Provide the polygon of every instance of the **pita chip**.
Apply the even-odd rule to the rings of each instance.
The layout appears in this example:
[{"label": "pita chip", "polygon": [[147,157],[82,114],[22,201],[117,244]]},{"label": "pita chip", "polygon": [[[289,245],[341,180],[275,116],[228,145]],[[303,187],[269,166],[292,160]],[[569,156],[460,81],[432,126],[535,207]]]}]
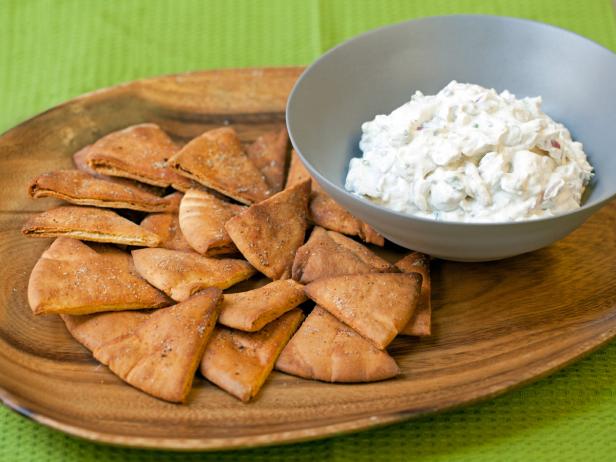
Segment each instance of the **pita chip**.
[{"label": "pita chip", "polygon": [[248,146],[246,150],[247,156],[262,173],[272,193],[276,193],[283,189],[287,155],[288,141],[288,134],[285,126],[283,125],[277,129],[266,133],[257,138],[254,143]]},{"label": "pita chip", "polygon": [[307,300],[304,290],[304,286],[291,279],[274,281],[262,287],[244,292],[225,294],[223,299],[219,323],[228,327],[249,332],[254,332],[260,330],[266,325],[297,306]]},{"label": "pita chip", "polygon": [[384,238],[371,227],[352,215],[329,196],[311,176],[301,161],[297,153],[293,150],[291,156],[291,161],[286,184],[287,188],[292,186],[298,182],[311,178],[312,184],[311,198],[309,208],[309,214],[310,218],[315,225],[344,234],[352,236],[357,236],[364,241],[368,243],[380,246],[384,246]]},{"label": "pita chip", "polygon": [[169,300],[164,294],[149,284],[137,273],[130,255],[114,247],[108,246],[100,246],[93,248],[77,240],[63,237],[56,239],[36,263],[30,276],[28,287],[28,300],[34,314],[87,314],[96,312],[156,308],[169,305]]},{"label": "pita chip", "polygon": [[139,274],[151,284],[164,292],[177,301],[184,301],[195,293],[208,287],[216,287],[220,289],[225,289],[252,276],[256,270],[245,261],[238,259],[225,259],[209,258],[190,252],[185,252],[159,248],[133,250],[132,254],[135,266]]},{"label": "pita chip", "polygon": [[74,338],[85,347],[91,351],[95,351],[103,345],[130,333],[149,316],[149,313],[142,311],[118,311],[116,312],[107,312],[84,315],[71,315],[61,314],[60,316],[64,322],[67,329]]},{"label": "pita chip", "polygon": [[191,389],[194,376],[214,327],[219,312],[220,290],[215,288],[209,288],[185,301],[167,308],[158,310],[148,315],[146,319],[128,334],[102,345],[93,351],[94,357],[109,367],[112,372],[131,385],[155,397],[172,402],[185,402]]},{"label": "pita chip", "polygon": [[312,186],[316,183],[312,178],[310,174],[300,159],[296,151],[293,148],[291,151],[290,163],[286,181],[285,188],[289,188],[299,183],[309,180],[313,182]]},{"label": "pita chip", "polygon": [[145,229],[157,235],[160,241],[158,246],[163,248],[187,252],[192,251],[192,247],[189,245],[184,236],[179,225],[178,215],[170,213],[158,213],[147,215],[140,223],[141,228]]},{"label": "pita chip", "polygon": [[289,374],[309,379],[313,379],[329,382],[369,382],[383,380],[394,377],[399,374],[399,369],[393,358],[386,352],[378,349],[371,343],[322,308],[317,305],[285,347],[276,362],[276,369]]},{"label": "pita chip", "polygon": [[379,257],[363,245],[345,236],[319,227],[315,227],[306,243],[297,250],[293,264],[292,273],[292,278],[304,284],[306,284],[320,278],[348,274],[357,274],[375,272],[389,272],[395,269],[386,261]]},{"label": "pita chip", "polygon": [[226,222],[246,209],[246,207],[230,203],[202,190],[190,189],[185,194],[180,204],[179,217],[180,226],[188,242],[193,249],[202,254],[206,254],[214,249],[229,251],[234,251],[235,247],[224,226]]},{"label": "pita chip", "polygon": [[245,402],[256,396],[272,370],[278,356],[284,347],[298,327],[304,317],[303,312],[299,309],[293,309],[257,332],[248,333],[222,327],[216,327],[206,348],[201,364],[200,370],[207,379],[232,395]]},{"label": "pita chip", "polygon": [[167,211],[172,205],[169,199],[160,197],[145,191],[135,186],[108,181],[94,177],[84,172],[77,170],[60,170],[42,174],[35,178],[29,186],[29,195],[34,198],[47,197],[52,197],[79,205],[87,205],[96,207],[121,208],[149,212],[160,212]]},{"label": "pita chip", "polygon": [[232,218],[225,224],[225,228],[235,245],[246,259],[258,270],[272,279],[285,279],[291,277],[291,270],[296,250],[303,244],[307,225],[306,215],[310,189],[310,181],[305,181],[282,191],[260,203],[252,206],[238,215]]},{"label": "pita chip", "polygon": [[169,165],[182,175],[192,179],[207,187],[219,192],[240,202],[249,205],[267,198],[271,193],[263,175],[247,156],[234,129],[227,127],[208,131],[190,141],[175,155],[169,161]]},{"label": "pita chip", "polygon": [[100,174],[131,179],[144,183],[164,188],[170,186],[177,178],[177,174],[167,166],[166,161],[177,152],[178,148],[163,130],[155,124],[146,123],[128,127],[108,134],[92,144],[87,153],[86,158],[88,167]]},{"label": "pita chip", "polygon": [[31,237],[68,237],[81,240],[112,243],[124,245],[155,247],[159,245],[160,240],[157,235],[124,218],[112,211],[93,207],[61,206],[30,217],[22,228],[22,234]]},{"label": "pita chip", "polygon": [[394,263],[400,270],[406,273],[411,273],[415,272],[422,275],[422,280],[421,291],[415,313],[409,322],[400,333],[404,335],[423,336],[427,336],[431,334],[431,290],[430,267],[430,257],[420,252],[413,252]]},{"label": "pita chip", "polygon": [[312,300],[374,344],[378,349],[384,349],[409,322],[417,306],[421,285],[421,276],[417,273],[371,273],[369,274],[348,275],[323,278],[312,282],[305,287],[305,292]]},{"label": "pita chip", "polygon": [[158,196],[162,196],[164,189],[144,183],[126,178],[108,176],[99,173],[93,169],[88,164],[88,156],[92,145],[88,145],[73,154],[73,163],[77,169],[97,178],[123,185],[133,186]]}]

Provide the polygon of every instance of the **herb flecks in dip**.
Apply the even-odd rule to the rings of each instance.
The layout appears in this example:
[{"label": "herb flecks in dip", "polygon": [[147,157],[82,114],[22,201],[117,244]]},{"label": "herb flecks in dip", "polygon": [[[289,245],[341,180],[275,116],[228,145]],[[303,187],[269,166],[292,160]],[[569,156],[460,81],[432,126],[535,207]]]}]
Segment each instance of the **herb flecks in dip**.
[{"label": "herb flecks in dip", "polygon": [[508,90],[501,93],[472,84],[463,84],[453,81],[436,95],[424,95],[417,91],[410,101],[387,115],[380,115],[362,125],[361,149],[364,157],[352,159],[346,181],[346,189],[396,211],[442,220],[472,222],[491,222],[514,221],[551,216],[579,208],[583,191],[592,175],[592,167],[588,162],[581,143],[573,141],[568,129],[541,111],[541,97],[517,99]]}]

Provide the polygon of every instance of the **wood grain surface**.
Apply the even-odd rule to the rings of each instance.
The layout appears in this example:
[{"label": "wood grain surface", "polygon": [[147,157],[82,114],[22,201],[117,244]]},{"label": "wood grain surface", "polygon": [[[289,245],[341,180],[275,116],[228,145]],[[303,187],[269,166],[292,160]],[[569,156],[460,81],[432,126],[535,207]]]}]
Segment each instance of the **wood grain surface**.
[{"label": "wood grain surface", "polygon": [[[554,371],[616,337],[616,204],[608,205],[568,238],[540,251],[498,262],[475,264],[433,261],[434,336],[425,339],[400,337],[388,348],[404,372],[398,379],[372,384],[334,385],[273,373],[255,401],[245,405],[199,377],[186,405],[174,405],[152,398],[130,387],[92,359],[89,353],[70,337],[59,318],[52,316],[33,317],[27,303],[26,288],[30,270],[50,240],[27,240],[18,233],[23,221],[33,212],[47,209],[58,201],[29,199],[26,194],[28,179],[44,171],[71,166],[70,154],[110,131],[147,120],[159,124],[179,141],[185,141],[206,129],[232,123],[244,141],[253,140],[259,133],[283,121],[286,98],[301,68],[278,68],[200,72],[135,82],[85,95],[51,110],[14,128],[0,138],[0,259],[0,397],[6,405],[42,423],[90,440],[140,447],[190,449],[230,448],[304,440],[372,427],[489,398]],[[382,253],[391,260],[402,254],[404,250],[390,245]]]}]

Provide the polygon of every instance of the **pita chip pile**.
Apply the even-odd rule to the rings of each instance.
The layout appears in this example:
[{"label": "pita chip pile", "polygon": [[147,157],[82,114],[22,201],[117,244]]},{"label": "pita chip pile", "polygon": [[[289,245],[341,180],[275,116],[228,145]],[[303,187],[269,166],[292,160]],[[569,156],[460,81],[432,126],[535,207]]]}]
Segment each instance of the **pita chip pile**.
[{"label": "pita chip pile", "polygon": [[381,235],[349,213],[324,192],[290,148],[286,128],[282,125],[248,140],[229,126],[206,131],[182,146],[155,123],[143,123],[106,134],[72,154],[75,168],[46,172],[33,179],[28,188],[31,197],[64,201],[41,213],[30,215],[22,227],[23,236],[53,239],[33,267],[28,286],[28,301],[34,315],[59,315],[71,335],[114,374],[133,387],[161,400],[190,404],[193,380],[206,380],[243,403],[257,398],[274,369],[301,378],[332,382],[367,382],[391,379],[401,372],[387,348],[397,336],[431,335],[430,257],[415,251],[393,263],[373,251],[386,243]]}]

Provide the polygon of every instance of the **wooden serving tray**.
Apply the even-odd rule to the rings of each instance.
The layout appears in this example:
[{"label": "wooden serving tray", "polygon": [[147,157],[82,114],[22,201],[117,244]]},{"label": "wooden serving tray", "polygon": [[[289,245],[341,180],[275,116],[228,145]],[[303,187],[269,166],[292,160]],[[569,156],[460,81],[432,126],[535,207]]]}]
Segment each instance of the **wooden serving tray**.
[{"label": "wooden serving tray", "polygon": [[[490,398],[555,371],[616,337],[616,203],[607,206],[568,238],[542,250],[498,262],[470,264],[434,261],[433,270],[434,336],[427,338],[398,337],[389,349],[404,373],[397,379],[371,384],[334,385],[273,373],[254,403],[244,404],[198,377],[187,405],[176,405],[157,400],[127,385],[91,358],[90,354],[69,336],[58,316],[33,317],[26,299],[27,280],[33,265],[51,241],[24,239],[18,231],[29,214],[49,208],[55,200],[30,200],[25,192],[29,179],[42,172],[71,166],[71,153],[109,132],[144,121],[156,122],[181,142],[209,129],[230,122],[246,142],[283,120],[286,98],[301,68],[275,68],[199,72],[139,81],[91,93],[54,108],[14,128],[0,138],[0,384],[0,397],[7,406],[42,423],[77,436],[97,441],[139,447],[189,449],[220,449],[305,440],[381,425]],[[393,259],[404,251],[390,245],[382,252]]]}]

